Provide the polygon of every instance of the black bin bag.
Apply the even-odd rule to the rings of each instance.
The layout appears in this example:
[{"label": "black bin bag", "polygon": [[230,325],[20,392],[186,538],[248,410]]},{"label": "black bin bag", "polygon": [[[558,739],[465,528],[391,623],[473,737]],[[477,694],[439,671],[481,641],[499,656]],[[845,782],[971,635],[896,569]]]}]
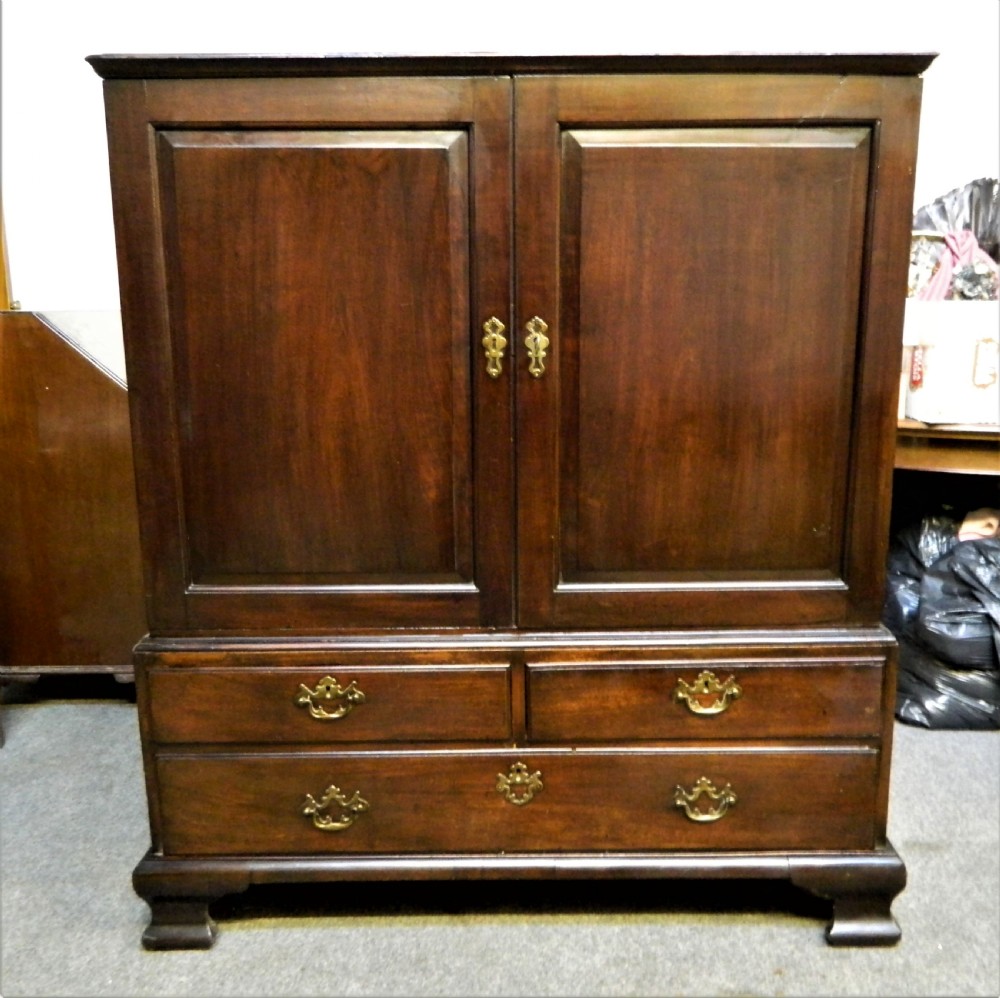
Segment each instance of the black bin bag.
[{"label": "black bin bag", "polygon": [[965,729],[1000,729],[1000,538],[959,539],[957,522],[945,517],[927,517],[917,526],[902,530],[890,547],[883,621],[899,642],[899,666],[895,715],[901,721],[930,728]]},{"label": "black bin bag", "polygon": [[951,551],[929,567],[922,578],[916,633],[925,646],[945,662],[958,667],[995,670],[1000,667],[998,648],[1000,644],[1000,540],[992,538],[958,542]]}]

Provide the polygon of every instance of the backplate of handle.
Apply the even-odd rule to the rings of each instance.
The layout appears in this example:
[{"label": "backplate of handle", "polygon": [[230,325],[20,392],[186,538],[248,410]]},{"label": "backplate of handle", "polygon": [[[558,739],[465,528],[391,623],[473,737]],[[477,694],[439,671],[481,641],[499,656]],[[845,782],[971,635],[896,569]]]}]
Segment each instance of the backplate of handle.
[{"label": "backplate of handle", "polygon": [[487,372],[491,378],[497,379],[502,372],[502,361],[508,340],[502,335],[506,327],[502,321],[495,316],[491,316],[483,325],[484,335],[481,342],[484,348],[487,361]]},{"label": "backplate of handle", "polygon": [[524,341],[528,353],[529,363],[529,372],[533,378],[541,378],[545,371],[545,360],[547,349],[550,345],[550,339],[545,335],[548,329],[547,323],[538,316],[534,316],[526,324],[525,328],[528,334]]}]

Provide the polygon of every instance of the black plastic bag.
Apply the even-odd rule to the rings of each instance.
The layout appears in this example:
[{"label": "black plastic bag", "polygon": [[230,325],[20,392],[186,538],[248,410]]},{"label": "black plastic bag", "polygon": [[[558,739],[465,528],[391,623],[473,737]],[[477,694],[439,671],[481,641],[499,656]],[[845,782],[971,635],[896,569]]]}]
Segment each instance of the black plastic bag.
[{"label": "black plastic bag", "polygon": [[932,728],[963,729],[1000,729],[1000,540],[995,537],[958,541],[959,524],[946,517],[926,517],[919,525],[900,531],[890,548],[883,621],[899,642],[899,666],[895,715],[900,721]]},{"label": "black plastic bag", "polygon": [[988,730],[1000,728],[1000,672],[993,670],[951,669],[904,635],[899,638],[899,668],[897,684],[895,717],[902,722],[932,729],[973,730]]},{"label": "black plastic bag", "polygon": [[953,668],[1000,669],[1000,541],[992,538],[960,542],[947,554],[929,567],[921,580],[918,614],[915,629],[916,636],[926,648]]},{"label": "black plastic bag", "polygon": [[937,561],[952,551],[957,543],[958,525],[951,518],[935,516],[925,518],[918,524],[909,526],[898,533],[889,551],[886,596],[883,621],[896,636],[904,635],[915,638],[915,629],[919,614],[922,580],[927,570]]},{"label": "black plastic bag", "polygon": [[953,519],[943,516],[927,516],[917,525],[901,530],[897,536],[893,551],[894,560],[890,565],[890,571],[904,573],[916,579],[921,579],[925,571],[953,550],[958,542],[959,524]]}]

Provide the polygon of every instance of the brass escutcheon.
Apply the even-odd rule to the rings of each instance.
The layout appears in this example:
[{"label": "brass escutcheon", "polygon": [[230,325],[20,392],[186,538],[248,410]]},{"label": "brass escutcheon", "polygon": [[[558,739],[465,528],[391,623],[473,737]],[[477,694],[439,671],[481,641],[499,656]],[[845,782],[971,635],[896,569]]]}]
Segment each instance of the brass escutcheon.
[{"label": "brass escutcheon", "polygon": [[491,378],[498,378],[502,371],[502,360],[508,340],[502,335],[505,329],[504,323],[493,315],[483,324],[484,336],[481,341],[484,348],[487,360],[487,372]]},{"label": "brass escutcheon", "polygon": [[[739,698],[743,691],[733,676],[729,676],[724,682],[720,682],[713,672],[706,670],[700,673],[692,684],[688,684],[683,678],[678,678],[673,698],[678,702],[684,702],[692,713],[703,715],[711,715],[724,712],[730,705],[731,701]],[[714,697],[710,703],[703,702],[703,697]]]},{"label": "brass escutcheon", "polygon": [[502,773],[497,774],[496,790],[503,795],[508,802],[520,806],[526,804],[532,800],[536,793],[541,792],[544,786],[541,777],[540,771],[529,773],[529,767],[522,762],[515,762],[506,775]]},{"label": "brass escutcheon", "polygon": [[540,378],[544,373],[545,369],[544,360],[550,341],[545,334],[548,329],[547,325],[539,316],[535,316],[527,322],[526,327],[528,334],[524,342],[528,351],[529,363],[529,373],[536,378]]},{"label": "brass escutcheon", "polygon": [[[366,702],[366,697],[353,680],[345,687],[341,687],[335,678],[326,675],[312,691],[302,683],[294,701],[298,705],[307,707],[311,716],[319,720],[334,720],[344,717],[356,706]],[[322,703],[336,703],[335,709],[330,710],[325,709]]]},{"label": "brass escutcheon", "polygon": [[[368,810],[370,806],[357,790],[349,797],[341,792],[337,785],[330,785],[318,802],[311,794],[307,794],[302,810],[303,814],[312,818],[313,826],[322,831],[339,831],[349,828],[360,814]],[[341,810],[337,816],[321,813],[332,805],[337,805]]]},{"label": "brass escutcheon", "polygon": [[[683,809],[688,819],[697,822],[712,822],[720,820],[737,801],[737,797],[728,782],[720,791],[708,778],[703,776],[699,778],[690,792],[686,791],[679,785],[675,788],[673,799],[674,805]],[[701,796],[705,796],[718,805],[713,809],[701,810],[696,806]]]}]

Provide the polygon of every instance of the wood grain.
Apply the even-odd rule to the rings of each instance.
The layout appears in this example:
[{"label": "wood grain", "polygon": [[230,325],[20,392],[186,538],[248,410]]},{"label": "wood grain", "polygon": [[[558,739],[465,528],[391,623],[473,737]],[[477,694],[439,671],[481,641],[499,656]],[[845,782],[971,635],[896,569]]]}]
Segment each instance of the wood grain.
[{"label": "wood grain", "polygon": [[113,671],[125,677],[132,673],[132,647],[146,634],[138,527],[126,390],[33,313],[5,312],[0,313],[0,462],[5,480],[0,492],[0,669],[4,674],[33,676],[47,671]]},{"label": "wood grain", "polygon": [[[619,850],[778,849],[871,848],[874,843],[871,813],[878,753],[868,750],[780,751],[715,751],[692,748],[681,750],[582,751],[511,749],[478,753],[338,753],[332,756],[229,756],[159,755],[157,769],[163,812],[163,851],[169,855],[318,853],[559,852]],[[318,800],[332,783],[349,797],[357,790],[371,807],[343,832],[320,832],[302,810],[307,793]],[[672,803],[675,787],[689,789],[704,775],[720,788],[729,782],[739,800],[723,818],[711,823],[692,822]],[[540,773],[544,788],[527,804],[511,805],[496,789],[498,778],[519,760]]]}]

